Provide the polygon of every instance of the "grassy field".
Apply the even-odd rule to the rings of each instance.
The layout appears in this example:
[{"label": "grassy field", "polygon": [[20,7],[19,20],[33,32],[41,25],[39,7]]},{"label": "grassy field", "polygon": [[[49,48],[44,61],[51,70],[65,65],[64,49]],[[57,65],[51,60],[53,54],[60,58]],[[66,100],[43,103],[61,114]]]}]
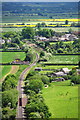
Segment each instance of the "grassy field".
[{"label": "grassy field", "polygon": [[43,66],[42,69],[57,69],[66,68],[71,69],[75,67],[76,67],[78,66],[70,65],[71,66],[67,65],[64,66],[60,65],[56,66],[58,65],[54,66],[56,65],[49,65],[51,66],[45,65],[47,66]]},{"label": "grassy field", "polygon": [[[74,31],[78,31],[79,28],[77,27],[46,27],[46,29],[51,29],[56,32],[68,32],[68,31],[70,28]],[[9,31],[21,31],[23,29],[21,28],[5,28],[1,29],[0,27],[0,31],[6,32]]]},{"label": "grassy field", "polygon": [[0,66],[0,70],[1,76],[0,74],[0,79],[6,75],[6,74],[10,72],[11,68],[11,66],[7,66],[9,65],[5,66]]},{"label": "grassy field", "polygon": [[17,58],[21,58],[19,59],[24,60],[25,56],[25,53],[23,52],[5,52],[1,53],[0,51],[0,57],[2,54],[2,61],[0,58],[0,64],[1,62],[4,63],[11,62],[15,60]]},{"label": "grassy field", "polygon": [[64,64],[62,63],[67,64],[77,64],[79,60],[79,56],[77,55],[53,55],[49,60],[47,63],[60,64]]},{"label": "grassy field", "polygon": [[44,94],[42,94],[45,100],[46,105],[49,107],[49,110],[52,114],[51,118],[78,118],[78,86],[68,86],[70,85],[70,81],[69,80],[67,81],[61,82],[51,83],[51,86],[47,87],[49,88],[44,88],[42,92]]},{"label": "grassy field", "polygon": [[[73,41],[65,41],[62,43],[69,44],[75,42]],[[50,45],[57,44],[54,42],[50,42]]]}]

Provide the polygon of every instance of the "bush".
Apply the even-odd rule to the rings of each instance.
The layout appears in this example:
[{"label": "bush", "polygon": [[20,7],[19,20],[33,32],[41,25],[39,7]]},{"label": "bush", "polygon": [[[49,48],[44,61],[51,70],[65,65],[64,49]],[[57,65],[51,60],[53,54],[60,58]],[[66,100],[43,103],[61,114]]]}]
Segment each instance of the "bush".
[{"label": "bush", "polygon": [[71,81],[72,82],[75,84],[80,84],[80,75],[75,75],[77,76],[72,76]]},{"label": "bush", "polygon": [[41,79],[44,84],[49,84],[50,80],[48,79],[50,78],[45,75],[43,75],[42,74]]}]

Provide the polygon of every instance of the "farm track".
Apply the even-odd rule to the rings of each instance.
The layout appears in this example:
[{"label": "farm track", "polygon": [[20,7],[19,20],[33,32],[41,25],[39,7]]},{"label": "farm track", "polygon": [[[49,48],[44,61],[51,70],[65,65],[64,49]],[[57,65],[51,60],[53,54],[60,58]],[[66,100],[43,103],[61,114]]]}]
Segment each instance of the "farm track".
[{"label": "farm track", "polygon": [[24,95],[24,88],[25,84],[24,83],[24,79],[25,79],[27,74],[32,67],[35,66],[39,58],[39,56],[36,52],[36,60],[31,64],[30,65],[30,66],[25,69],[24,70],[21,74],[19,80],[18,84],[17,89],[19,93],[18,99],[18,103],[17,110],[16,119],[21,119],[26,118],[25,116],[25,112],[24,109],[27,102],[27,97],[25,93]]}]

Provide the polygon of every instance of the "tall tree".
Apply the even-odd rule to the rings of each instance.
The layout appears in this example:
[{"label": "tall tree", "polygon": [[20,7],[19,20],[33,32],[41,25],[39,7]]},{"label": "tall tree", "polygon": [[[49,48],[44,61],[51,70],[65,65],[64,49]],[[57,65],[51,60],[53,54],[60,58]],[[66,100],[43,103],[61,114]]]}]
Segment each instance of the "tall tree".
[{"label": "tall tree", "polygon": [[35,32],[33,28],[28,28],[30,27],[27,28],[23,28],[22,30],[22,34],[23,38],[32,39],[34,38]]}]

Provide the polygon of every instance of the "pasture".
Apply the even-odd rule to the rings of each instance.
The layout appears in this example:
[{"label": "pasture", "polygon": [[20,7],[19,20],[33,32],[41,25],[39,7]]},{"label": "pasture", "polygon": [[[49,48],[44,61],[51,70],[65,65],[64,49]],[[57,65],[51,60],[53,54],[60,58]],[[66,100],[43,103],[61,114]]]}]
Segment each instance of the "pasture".
[{"label": "pasture", "polygon": [[42,93],[44,99],[47,106],[48,106],[49,110],[52,114],[51,118],[78,118],[78,86],[70,86],[70,81],[68,80],[69,81],[58,82],[52,83],[50,84],[52,85],[47,88],[43,88]]},{"label": "pasture", "polygon": [[2,59],[0,59],[0,63],[6,63],[11,62],[18,58],[22,60],[24,60],[25,57],[25,53],[23,52],[3,52],[1,53],[0,51],[0,56],[2,56]]},{"label": "pasture", "polygon": [[79,56],[77,55],[53,55],[48,61],[47,63],[60,64],[64,64],[62,63],[67,64],[78,64],[79,58]]}]

